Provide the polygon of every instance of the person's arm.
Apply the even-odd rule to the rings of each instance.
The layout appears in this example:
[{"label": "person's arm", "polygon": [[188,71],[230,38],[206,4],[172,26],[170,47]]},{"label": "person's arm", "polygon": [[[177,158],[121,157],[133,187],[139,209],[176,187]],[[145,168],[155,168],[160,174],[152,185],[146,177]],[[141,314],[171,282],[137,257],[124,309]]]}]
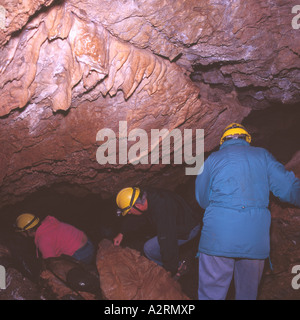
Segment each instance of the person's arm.
[{"label": "person's arm", "polygon": [[127,214],[125,217],[122,217],[123,221],[122,221],[120,230],[116,237],[113,240],[115,246],[119,246],[123,240],[126,235],[128,235],[132,233],[134,233],[145,224],[145,219],[143,215],[139,216],[136,216]]},{"label": "person's arm", "polygon": [[281,201],[290,203],[296,206],[300,207],[300,179],[296,178],[294,173],[285,169],[284,165],[279,162],[267,151],[266,154],[267,166],[269,182],[270,189],[274,195],[280,199]]},{"label": "person's arm", "polygon": [[195,196],[198,203],[204,210],[208,207],[209,203],[210,185],[211,181],[210,168],[210,162],[209,157],[204,163],[203,167],[200,169],[200,173],[197,177],[195,183]]}]

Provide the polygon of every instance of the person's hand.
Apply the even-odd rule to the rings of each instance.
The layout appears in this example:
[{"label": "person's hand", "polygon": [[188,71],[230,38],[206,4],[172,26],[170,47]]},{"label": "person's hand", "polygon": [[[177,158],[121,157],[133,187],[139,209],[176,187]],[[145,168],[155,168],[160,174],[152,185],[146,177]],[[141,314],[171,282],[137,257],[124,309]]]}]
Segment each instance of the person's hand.
[{"label": "person's hand", "polygon": [[114,246],[119,246],[121,243],[123,239],[123,235],[124,234],[120,233],[113,239],[114,243]]},{"label": "person's hand", "polygon": [[188,268],[187,261],[185,260],[183,260],[179,262],[179,266],[177,272],[173,278],[173,279],[177,281],[180,277],[188,272]]}]

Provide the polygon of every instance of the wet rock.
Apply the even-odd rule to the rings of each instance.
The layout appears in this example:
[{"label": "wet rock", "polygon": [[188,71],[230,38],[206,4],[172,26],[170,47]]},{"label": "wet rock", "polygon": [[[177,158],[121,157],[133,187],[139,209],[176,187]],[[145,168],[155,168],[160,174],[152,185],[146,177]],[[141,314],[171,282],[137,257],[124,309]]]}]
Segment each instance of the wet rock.
[{"label": "wet rock", "polygon": [[23,276],[20,272],[13,268],[7,268],[6,271],[6,289],[0,290],[0,300],[45,300],[41,292],[39,287],[28,279]]},{"label": "wet rock", "polygon": [[43,299],[40,289],[35,283],[26,278],[14,267],[12,258],[8,248],[0,244],[0,265],[2,266],[1,271],[1,276],[5,276],[5,282],[1,278],[1,285],[4,284],[0,289],[0,300],[39,300]]}]

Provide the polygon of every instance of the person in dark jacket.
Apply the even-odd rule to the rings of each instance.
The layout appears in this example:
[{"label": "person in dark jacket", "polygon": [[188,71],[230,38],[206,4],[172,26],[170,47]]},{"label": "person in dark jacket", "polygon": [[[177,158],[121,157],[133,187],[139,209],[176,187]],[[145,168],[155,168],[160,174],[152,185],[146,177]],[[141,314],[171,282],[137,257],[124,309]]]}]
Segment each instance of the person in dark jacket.
[{"label": "person in dark jacket", "polygon": [[271,216],[268,208],[270,191],[283,201],[288,202],[296,206],[300,206],[300,180],[295,177],[294,173],[286,170],[284,166],[279,163],[266,149],[250,146],[251,136],[242,125],[234,123],[225,128],[221,141],[219,151],[213,153],[208,157],[195,181],[195,196],[200,206],[205,210],[198,252],[199,260],[199,276],[198,299],[225,299],[229,286],[234,275],[235,288],[237,300],[254,300],[257,296],[257,292],[264,266],[264,260],[269,257],[270,249],[270,240],[269,235]]},{"label": "person in dark jacket", "polygon": [[142,226],[146,224],[153,226],[157,235],[149,240],[144,245],[144,252],[147,257],[171,272],[174,276],[179,269],[179,246],[189,241],[197,236],[200,230],[200,224],[195,211],[178,195],[170,191],[154,188],[148,188],[143,190],[135,187],[133,188],[125,188],[120,191],[117,196],[116,201],[122,215],[126,216],[122,225],[121,231],[114,239],[114,245],[120,245],[125,235],[138,230]]}]

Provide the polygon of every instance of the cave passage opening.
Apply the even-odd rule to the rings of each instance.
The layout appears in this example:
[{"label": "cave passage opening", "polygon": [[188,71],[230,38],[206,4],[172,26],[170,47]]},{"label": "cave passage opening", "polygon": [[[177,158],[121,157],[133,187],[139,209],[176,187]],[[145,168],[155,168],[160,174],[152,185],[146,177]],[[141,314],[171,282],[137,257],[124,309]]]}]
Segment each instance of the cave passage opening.
[{"label": "cave passage opening", "polygon": [[55,185],[48,187],[44,187],[29,195],[23,200],[11,205],[9,205],[1,209],[1,231],[9,230],[13,231],[14,224],[17,216],[23,213],[31,213],[38,216],[42,221],[46,216],[51,215],[64,222],[73,225],[87,233],[90,238],[96,242],[100,241],[103,237],[111,238],[118,228],[119,224],[119,220],[115,213],[116,206],[114,202],[114,198],[103,199],[99,194],[89,194],[81,197],[68,193],[63,193],[57,190]]},{"label": "cave passage opening", "polygon": [[[7,245],[11,238],[15,234],[14,224],[17,216],[23,213],[31,213],[37,216],[42,220],[48,215],[51,215],[63,222],[68,223],[84,231],[93,242],[97,248],[98,243],[103,239],[108,239],[112,241],[119,231],[122,218],[117,216],[116,211],[117,207],[115,201],[115,196],[105,199],[98,194],[89,194],[84,196],[80,196],[68,193],[63,193],[57,190],[57,186],[54,185],[50,187],[44,187],[28,196],[23,200],[5,207],[0,210],[0,217],[1,221],[0,230],[0,244]],[[180,279],[180,283],[183,291],[192,299],[197,299],[197,281],[196,279],[198,270],[197,261],[195,257],[199,240],[199,236],[196,239],[181,247],[181,254],[194,258],[192,262],[189,274]],[[144,242],[154,236],[154,230],[150,228],[145,227],[136,231],[135,233],[124,238],[122,242],[122,247],[128,247],[136,250],[143,254],[143,248]],[[19,248],[12,247],[21,255],[20,260],[24,260],[27,269],[32,268],[30,272],[38,272],[36,252],[33,240],[27,238]],[[17,261],[20,273],[25,272],[24,276],[28,276],[27,270],[23,270],[23,266]],[[186,193],[188,188],[180,186],[181,190]]]}]

